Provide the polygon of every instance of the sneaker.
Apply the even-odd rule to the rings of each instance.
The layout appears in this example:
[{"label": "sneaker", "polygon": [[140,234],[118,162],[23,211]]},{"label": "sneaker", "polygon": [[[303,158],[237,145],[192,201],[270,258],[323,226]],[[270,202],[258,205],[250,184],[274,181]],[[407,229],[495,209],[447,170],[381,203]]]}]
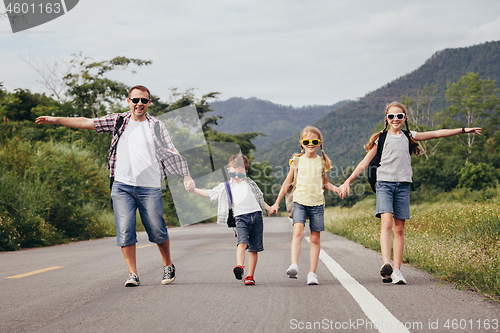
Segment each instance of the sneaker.
[{"label": "sneaker", "polygon": [[388,283],[392,282],[391,274],[393,273],[393,269],[392,265],[388,262],[381,267],[380,271],[380,275],[381,275],[383,279],[383,283]]},{"label": "sneaker", "polygon": [[125,287],[133,287],[141,285],[138,277],[135,273],[130,273],[128,279],[126,280]]},{"label": "sneaker", "polygon": [[310,285],[317,285],[319,284],[317,279],[317,275],[313,272],[309,272],[307,276],[307,284]]},{"label": "sneaker", "polygon": [[298,270],[298,265],[296,264],[291,264],[287,270],[286,273],[289,277],[290,278],[297,278]]},{"label": "sneaker", "polygon": [[164,266],[163,269],[163,275],[161,283],[163,284],[163,285],[172,283],[175,279],[175,267],[173,263],[172,266]]},{"label": "sneaker", "polygon": [[392,274],[391,276],[393,285],[394,284],[400,284],[405,285],[406,283],[406,281],[403,276],[401,272],[397,267]]},{"label": "sneaker", "polygon": [[244,266],[242,266],[238,265],[234,267],[233,272],[237,280],[242,280],[242,278],[244,270]]},{"label": "sneaker", "polygon": [[245,285],[255,285],[255,281],[253,277],[254,276],[248,276],[244,278],[243,281]]}]

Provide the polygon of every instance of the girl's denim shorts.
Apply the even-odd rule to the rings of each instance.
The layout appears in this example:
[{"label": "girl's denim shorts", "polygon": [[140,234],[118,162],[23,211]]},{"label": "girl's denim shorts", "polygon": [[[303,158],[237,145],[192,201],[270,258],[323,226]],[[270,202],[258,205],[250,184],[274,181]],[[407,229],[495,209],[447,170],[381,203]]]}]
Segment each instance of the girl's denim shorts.
[{"label": "girl's denim shorts", "polygon": [[380,218],[382,213],[392,213],[394,218],[403,220],[410,219],[410,183],[406,182],[386,182],[382,181],[376,183],[376,217]]},{"label": "girl's denim shorts", "polygon": [[314,206],[305,206],[300,204],[296,202],[293,202],[293,224],[298,223],[302,223],[305,225],[307,216],[309,217],[310,225],[310,231],[320,232],[325,230],[324,225],[324,205]]}]

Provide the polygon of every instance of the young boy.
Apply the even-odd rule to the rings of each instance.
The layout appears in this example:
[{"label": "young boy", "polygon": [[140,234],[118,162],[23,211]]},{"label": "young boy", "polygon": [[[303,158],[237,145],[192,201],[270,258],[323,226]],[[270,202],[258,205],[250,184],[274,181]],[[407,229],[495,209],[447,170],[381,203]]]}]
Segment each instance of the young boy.
[{"label": "young boy", "polygon": [[[233,202],[233,213],[236,220],[237,240],[237,249],[236,256],[237,264],[233,270],[236,279],[241,280],[244,273],[245,251],[248,247],[249,255],[249,275],[243,279],[244,285],[255,285],[254,275],[258,257],[258,252],[264,251],[263,244],[263,222],[262,213],[266,210],[271,216],[273,212],[270,206],[264,202],[262,193],[255,182],[246,176],[249,165],[248,159],[243,155],[234,155],[229,159],[228,170],[230,178],[230,186]],[[203,196],[208,197],[213,200],[219,199],[218,208],[218,214],[217,223],[222,224],[227,224],[229,209],[228,197],[224,182],[212,189],[206,190],[195,188],[194,193]]]}]

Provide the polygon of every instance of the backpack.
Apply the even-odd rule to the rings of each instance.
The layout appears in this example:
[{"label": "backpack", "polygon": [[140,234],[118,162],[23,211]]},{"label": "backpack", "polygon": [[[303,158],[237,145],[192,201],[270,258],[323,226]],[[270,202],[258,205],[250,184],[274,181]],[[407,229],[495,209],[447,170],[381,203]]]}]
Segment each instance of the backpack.
[{"label": "backpack", "polygon": [[236,221],[234,216],[232,206],[233,208],[233,204],[231,191],[229,181],[225,181],[227,182],[224,182],[228,199],[229,208],[227,224],[228,227],[233,228],[234,234],[235,232],[235,237],[237,237],[237,233],[235,228],[236,226]]},{"label": "backpack", "polygon": [[[375,156],[370,163],[368,167],[368,180],[373,192],[377,192],[376,191],[375,185],[377,180],[377,170],[380,165],[380,162],[385,141],[388,132],[384,131],[378,136],[377,152]],[[411,135],[407,130],[402,130],[408,139],[409,145],[409,150],[410,156],[412,152],[410,136]]]},{"label": "backpack", "polygon": [[231,193],[229,181],[225,181],[227,182],[224,182],[227,194],[229,206],[229,211],[227,223],[228,227],[232,227],[232,228],[236,227],[236,223],[233,212],[233,208],[232,195]]},{"label": "backpack", "polygon": [[[119,130],[123,124],[124,120],[124,118],[121,114],[117,119],[114,127],[113,136],[117,135],[119,137],[120,135]],[[159,122],[158,120],[155,124],[154,131],[157,138],[162,145],[165,146],[165,143],[162,137],[160,131],[160,127]],[[111,191],[112,187],[114,181],[114,177],[110,177],[110,189]]]},{"label": "backpack", "polygon": [[[295,158],[292,157],[292,159],[289,166],[293,167],[294,171],[294,177],[292,183],[285,194],[285,203],[289,218],[293,220],[293,193],[296,187],[296,180],[298,169],[298,167],[300,156],[295,156]],[[322,169],[325,170],[325,161],[322,157],[321,161],[322,163]]]}]

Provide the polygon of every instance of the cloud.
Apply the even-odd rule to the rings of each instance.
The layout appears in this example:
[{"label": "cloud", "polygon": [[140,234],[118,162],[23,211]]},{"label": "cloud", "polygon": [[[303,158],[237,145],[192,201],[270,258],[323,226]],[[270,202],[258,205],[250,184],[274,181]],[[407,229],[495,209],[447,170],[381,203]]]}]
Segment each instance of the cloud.
[{"label": "cloud", "polygon": [[16,35],[1,34],[2,41],[13,47],[0,49],[0,55],[9,68],[1,77],[9,88],[19,84],[30,88],[37,76],[17,58],[17,54],[31,52],[40,57],[56,57],[69,58],[69,54],[82,51],[84,55],[100,60],[120,55],[152,60],[154,64],[149,68],[139,70],[138,75],[130,75],[130,71],[113,73],[112,77],[131,85],[140,81],[166,100],[169,87],[197,88],[200,94],[216,91],[222,92],[222,99],[233,97],[256,97],[287,105],[332,104],[340,100],[359,97],[419,67],[435,52],[448,47],[463,47],[500,39],[500,4],[497,0],[461,1],[427,1],[409,2],[392,0],[370,1],[275,0],[267,1],[186,0],[146,1],[81,1],[77,7],[66,15],[34,30],[43,33]]}]

